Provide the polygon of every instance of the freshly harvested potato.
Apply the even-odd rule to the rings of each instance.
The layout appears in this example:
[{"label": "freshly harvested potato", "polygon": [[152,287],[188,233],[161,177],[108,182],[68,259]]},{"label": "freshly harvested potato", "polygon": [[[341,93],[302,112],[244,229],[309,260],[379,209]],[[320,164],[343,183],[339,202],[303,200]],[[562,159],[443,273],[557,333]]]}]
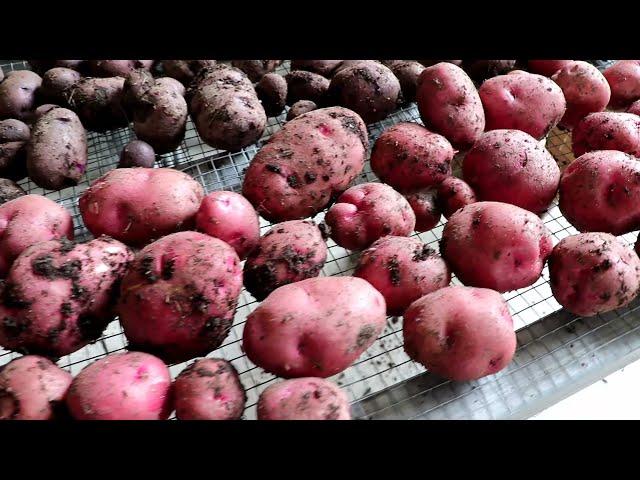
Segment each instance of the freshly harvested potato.
[{"label": "freshly harvested potato", "polygon": [[257,414],[258,420],[351,420],[351,414],[349,402],[346,394],[338,386],[327,380],[320,378],[307,377],[286,380],[275,383],[267,387],[260,395],[257,406]]},{"label": "freshly harvested potato", "polygon": [[245,407],[247,397],[236,370],[231,363],[223,359],[205,358],[196,361],[183,370],[175,380],[173,393],[176,412],[176,417],[180,420],[237,420],[241,418]]},{"label": "freshly harvested potato", "polygon": [[121,153],[118,165],[118,168],[131,168],[135,167],[152,168],[154,167],[156,157],[154,149],[147,143],[140,140],[133,140],[126,144]]},{"label": "freshly harvested potato", "polygon": [[476,202],[477,198],[472,188],[463,180],[453,176],[447,178],[437,186],[436,193],[436,205],[441,210],[444,217],[448,219],[457,211],[465,206]]},{"label": "freshly harvested potato", "polygon": [[67,106],[70,93],[72,89],[81,79],[81,75],[75,70],[62,67],[56,67],[45,72],[42,78],[42,83],[39,93],[42,99],[48,102],[62,106]]},{"label": "freshly harvested potato", "polygon": [[287,85],[287,104],[291,105],[300,100],[308,100],[312,101],[318,105],[324,104],[329,86],[329,80],[318,74],[301,70],[294,70],[287,74],[285,78]]},{"label": "freshly harvested potato", "polygon": [[186,89],[184,85],[177,80],[173,78],[169,77],[162,77],[155,79],[155,85],[160,87],[166,90],[172,90],[178,95],[184,98],[186,95]]},{"label": "freshly harvested potato", "polygon": [[52,104],[44,104],[37,107],[34,112],[34,120],[36,121],[42,116],[52,110],[56,108],[62,108],[58,105]]},{"label": "freshly harvested potato", "polygon": [[399,61],[387,66],[389,67],[398,79],[401,87],[402,97],[403,101],[407,103],[415,101],[418,82],[419,77],[425,67],[418,62],[412,61]]},{"label": "freshly harvested potato", "polygon": [[469,60],[463,62],[463,67],[470,77],[477,82],[481,82],[489,78],[505,74],[514,69],[516,64],[516,60]]},{"label": "freshly harvested potato", "polygon": [[528,67],[531,72],[537,74],[545,76],[550,77],[570,63],[574,60],[528,60]]},{"label": "freshly harvested potato", "polygon": [[167,168],[156,169],[150,168],[119,168],[109,172],[92,183],[79,199],[79,207],[85,226],[95,236],[108,235],[131,246],[141,246],[165,235],[182,230],[187,230],[195,226],[195,217],[204,195],[203,187],[186,173]]},{"label": "freshly harvested potato", "polygon": [[640,229],[640,164],[636,158],[622,152],[610,150],[604,150],[586,153],[578,158],[567,167],[561,177],[559,192],[559,207],[566,219],[577,229],[582,232],[603,232],[619,235]]},{"label": "freshly harvested potato", "polygon": [[27,355],[15,359],[0,369],[0,420],[51,420],[61,416],[59,413],[64,404],[67,392],[72,380],[71,374],[60,368],[48,359],[40,356],[32,355]]},{"label": "freshly harvested potato", "polygon": [[269,372],[284,378],[292,378],[313,376],[324,378],[337,374],[351,365],[378,337],[386,325],[386,307],[384,298],[371,284],[359,278],[342,276],[313,278],[280,287],[273,292],[248,316],[243,333],[243,348],[250,361]]},{"label": "freshly harvested potato", "polygon": [[604,71],[603,74],[607,81],[611,89],[610,108],[623,108],[640,98],[640,60],[620,60]]},{"label": "freshly harvested potato", "polygon": [[28,173],[26,166],[26,150],[27,142],[23,141],[14,141],[16,142],[0,143],[0,175],[11,180],[18,181],[26,177]]},{"label": "freshly harvested potato", "polygon": [[21,70],[8,72],[5,77],[0,83],[0,119],[13,118],[20,120],[29,121],[32,119],[34,110],[36,105],[36,97],[41,86],[42,82],[42,78],[34,72],[27,70]]},{"label": "freshly harvested potato", "polygon": [[31,137],[26,146],[26,166],[30,179],[37,185],[45,189],[58,190],[70,186],[76,185],[85,174],[88,154],[86,132],[78,117],[73,111],[63,108],[54,108],[39,117],[35,123]]},{"label": "freshly harvested potato", "polygon": [[538,141],[525,132],[514,130],[494,130],[484,133],[467,153],[463,161],[463,178],[472,188],[479,200],[497,201],[512,204],[536,213],[540,213],[546,210],[556,195],[560,179],[560,170],[555,160],[546,148],[540,145]]},{"label": "freshly harvested potato", "polygon": [[636,115],[640,115],[640,100],[637,100],[630,105],[626,111],[627,113],[631,113]]},{"label": "freshly harvested potato", "polygon": [[437,203],[435,189],[424,189],[404,195],[416,216],[415,232],[425,232],[434,228],[439,222],[441,218],[441,211]]},{"label": "freshly harvested potato", "polygon": [[319,74],[325,77],[330,78],[333,74],[335,70],[344,60],[291,60],[291,70],[304,70]]},{"label": "freshly harvested potato", "polygon": [[147,70],[150,70],[154,62],[153,60],[89,60],[88,63],[89,68],[92,74],[97,77],[125,77],[133,70],[143,68]]},{"label": "freshly harvested potato", "polygon": [[374,144],[370,159],[372,171],[383,181],[403,193],[415,190],[435,186],[451,174],[451,162],[455,153],[449,141],[443,136],[431,132],[417,123],[401,122],[383,131]]},{"label": "freshly harvested potato", "polygon": [[115,318],[114,307],[118,292],[118,285],[134,255],[124,244],[108,237],[100,237],[84,244],[75,244],[65,238],[37,243],[24,250],[13,263],[0,294],[0,345],[10,350],[34,353],[55,357],[69,354],[98,339],[106,326]]},{"label": "freshly harvested potato", "polygon": [[182,362],[198,356],[203,356],[216,349],[227,336],[231,327],[238,298],[242,288],[242,271],[239,259],[233,248],[221,240],[196,232],[178,232],[164,237],[140,250],[122,281],[118,309],[121,325],[132,349],[155,354],[166,362]]},{"label": "freshly harvested potato", "polygon": [[555,246],[549,259],[550,283],[554,297],[567,310],[580,316],[591,316],[625,306],[638,295],[640,288],[640,259],[633,249],[625,245],[612,235],[600,232],[590,232],[565,237]]},{"label": "freshly harvested potato", "polygon": [[306,113],[285,124],[256,154],[245,174],[242,193],[252,204],[263,218],[273,222],[306,218],[315,215],[326,207],[333,198],[345,190],[363,169],[368,142],[366,127],[360,117],[353,111],[340,107],[329,107]]},{"label": "freshly harvested potato", "polygon": [[408,236],[413,232],[415,225],[415,215],[406,199],[400,194],[388,185],[380,183],[364,183],[350,188],[342,194],[328,211],[325,217],[325,222],[329,226],[331,238],[341,247],[351,250],[360,250],[368,247],[379,238],[387,235]]},{"label": "freshly harvested potato", "polygon": [[461,282],[469,286],[488,288],[502,292],[514,290],[531,285],[540,277],[545,262],[553,247],[550,234],[540,218],[531,212],[510,204],[484,201],[467,205],[453,214],[445,225],[440,244],[440,253]]},{"label": "freshly harvested potato", "polygon": [[274,73],[269,73],[262,77],[255,87],[256,92],[268,117],[274,117],[280,115],[285,108],[287,96],[287,82],[281,75]]},{"label": "freshly harvested potato", "polygon": [[11,180],[4,178],[0,178],[0,206],[19,197],[26,195],[26,192],[17,184]]},{"label": "freshly harvested potato", "polygon": [[0,144],[11,142],[19,142],[21,141],[26,142],[30,137],[30,127],[22,121],[15,119],[0,120]]},{"label": "freshly harvested potato", "polygon": [[507,304],[499,293],[489,289],[458,286],[449,286],[424,296],[412,304],[406,312],[403,319],[404,349],[407,355],[437,375],[455,381],[468,381],[494,374],[506,367],[511,361],[515,353],[516,341],[512,319]]},{"label": "freshly harvested potato", "polygon": [[129,116],[132,116],[134,111],[139,104],[142,96],[155,84],[155,80],[152,74],[148,70],[142,69],[135,69],[126,75],[124,84],[122,90],[121,99],[121,103]]},{"label": "freshly harvested potato", "polygon": [[307,100],[300,100],[292,105],[288,111],[286,119],[288,121],[292,120],[297,117],[308,112],[318,109],[318,106],[314,102]]},{"label": "freshly harvested potato", "polygon": [[579,121],[572,134],[572,149],[576,158],[588,152],[604,150],[615,150],[630,154],[636,157],[640,157],[640,117],[632,113],[614,112],[597,112],[588,115]]},{"label": "freshly harvested potato", "polygon": [[331,77],[335,76],[337,74],[341,71],[345,69],[359,64],[363,62],[369,62],[373,60],[356,60],[352,59],[350,60],[344,60],[340,62],[340,63],[335,69],[332,73]]},{"label": "freshly harvested potato", "polygon": [[245,264],[243,282],[245,287],[256,299],[261,301],[277,288],[287,284],[318,276],[326,260],[328,251],[325,242],[319,229],[313,221],[293,220],[274,225],[260,240],[256,248],[251,251]]},{"label": "freshly harvested potato", "polygon": [[282,60],[232,60],[232,66],[242,70],[249,78],[253,82],[258,82],[265,74],[273,72],[282,62]]},{"label": "freshly harvested potato", "polygon": [[486,130],[507,129],[522,130],[540,141],[564,116],[566,108],[566,103],[562,90],[555,82],[548,78],[537,74],[523,73],[515,75],[500,75],[487,80],[479,87],[479,93],[486,116]]},{"label": "freshly harvested potato", "polygon": [[128,120],[122,104],[122,94],[125,81],[124,77],[117,76],[109,78],[82,78],[72,89],[68,101],[71,108],[75,110],[86,129],[101,132],[127,126]]},{"label": "freshly harvested potato", "polygon": [[162,60],[162,66],[165,74],[179,81],[184,85],[188,85],[199,73],[202,70],[216,65],[216,60]]},{"label": "freshly harvested potato", "polygon": [[419,77],[416,95],[416,99],[421,118],[428,129],[444,136],[450,141],[454,148],[463,150],[468,148],[477,140],[484,130],[485,126],[485,116],[478,93],[472,81],[461,68],[450,63],[441,62],[426,68]]},{"label": "freshly harvested potato", "polygon": [[412,302],[438,289],[445,287],[450,283],[451,277],[450,271],[443,259],[438,256],[435,251],[416,238],[412,238],[393,236],[387,236],[378,240],[363,252],[355,269],[354,276],[365,279],[380,292],[385,299],[388,315],[402,315]]}]

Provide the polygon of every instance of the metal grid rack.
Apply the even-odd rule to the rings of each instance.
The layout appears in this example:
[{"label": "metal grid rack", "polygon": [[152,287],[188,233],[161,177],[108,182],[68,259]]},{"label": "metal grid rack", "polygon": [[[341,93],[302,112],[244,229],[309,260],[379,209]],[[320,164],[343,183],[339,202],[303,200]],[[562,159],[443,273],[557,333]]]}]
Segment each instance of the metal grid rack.
[{"label": "metal grid rack", "polygon": [[[494,418],[498,415],[486,409],[495,381],[503,376],[497,375],[479,382],[484,396],[483,409],[475,412],[459,408],[457,400],[470,394],[459,394],[458,389],[475,391],[478,385],[454,384],[431,378],[422,366],[409,360],[403,349],[401,318],[389,317],[384,332],[353,366],[331,379],[346,390],[352,402],[355,416],[374,418],[457,418]],[[221,189],[240,191],[244,171],[262,143],[283,126],[286,113],[271,119],[260,142],[233,154],[203,144],[189,119],[185,140],[176,151],[159,157],[158,166],[182,170],[200,182],[207,193]],[[85,178],[79,185],[56,192],[44,191],[27,179],[19,183],[27,192],[45,195],[63,205],[72,213],[77,240],[91,238],[82,223],[78,208],[78,198],[90,183],[115,167],[123,146],[135,136],[129,127],[101,134],[88,133],[89,161]],[[233,327],[223,345],[207,356],[226,358],[237,368],[248,397],[244,418],[255,419],[255,405],[261,391],[274,381],[275,377],[252,364],[241,350],[242,331],[248,314],[257,306],[256,300],[244,289],[240,296]],[[519,337],[519,349],[513,364],[517,367],[518,359],[527,343],[523,336],[533,324],[542,319],[551,319],[561,308],[552,296],[545,267],[542,277],[532,286],[505,294]],[[110,324],[98,341],[60,359],[58,364],[75,375],[89,363],[109,353],[124,350],[127,343],[117,319]],[[345,250],[329,240],[329,255],[321,275],[350,275],[360,254]],[[406,121],[422,123],[414,103],[399,110],[384,120],[368,126],[371,145],[383,130],[396,123]],[[547,146],[562,168],[572,162],[570,135],[555,128],[547,137]],[[562,217],[556,201],[541,218],[551,232],[555,244],[565,237],[578,232]],[[432,230],[416,236],[437,251],[445,219]],[[356,182],[378,181],[368,163]],[[0,65],[4,71],[28,68],[27,63],[16,61]],[[0,366],[19,355],[0,350]],[[169,366],[173,378],[190,362]],[[622,236],[625,242],[634,243],[636,232]],[[404,413],[396,407],[410,404],[413,411]],[[511,392],[521,399],[523,392],[511,385]],[[454,161],[454,172],[459,168],[461,159],[459,155]],[[288,61],[278,69],[283,74],[288,71]],[[261,219],[262,233],[271,226]],[[417,397],[422,400],[418,406],[410,401]],[[324,212],[314,217],[317,222],[322,220]],[[440,395],[446,385],[448,395]],[[454,276],[452,284],[461,284]],[[430,415],[424,412],[439,412]],[[430,401],[427,408],[425,398]]]}]

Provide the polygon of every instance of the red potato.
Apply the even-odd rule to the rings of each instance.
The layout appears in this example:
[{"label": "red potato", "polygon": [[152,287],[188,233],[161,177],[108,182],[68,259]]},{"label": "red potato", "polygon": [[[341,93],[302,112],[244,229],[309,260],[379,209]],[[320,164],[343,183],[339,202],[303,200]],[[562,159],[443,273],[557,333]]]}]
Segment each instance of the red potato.
[{"label": "red potato", "polygon": [[326,207],[332,199],[344,191],[363,169],[368,142],[367,130],[361,118],[353,111],[340,107],[331,107],[316,110],[302,115],[286,123],[256,154],[245,174],[242,192],[263,218],[273,222],[306,218],[315,215]]},{"label": "red potato", "polygon": [[72,375],[60,368],[46,358],[34,355],[27,355],[15,359],[0,369],[0,420],[51,420],[61,417],[60,411],[65,401],[67,391],[72,381]]},{"label": "red potato", "polygon": [[149,354],[138,352],[128,352],[111,354],[88,365],[74,378],[67,396],[67,405],[72,416],[77,420],[164,420],[168,418],[172,408],[170,371],[161,360]]},{"label": "red potato", "polygon": [[378,240],[370,247],[363,252],[355,269],[354,276],[362,278],[372,284],[384,297],[389,315],[401,315],[409,306],[413,302],[421,297],[438,289],[445,287],[450,283],[451,275],[446,263],[433,250],[416,238],[387,236]]},{"label": "red potato", "polygon": [[0,205],[0,276],[4,277],[8,272],[14,260],[28,247],[39,242],[65,238],[72,240],[74,236],[73,223],[70,213],[63,207],[57,203],[45,197],[38,195],[25,195]]},{"label": "red potato", "polygon": [[120,168],[111,171],[91,184],[79,199],[79,209],[87,229],[95,236],[105,234],[130,245],[141,246],[165,235],[178,231],[190,229],[195,225],[195,217],[204,196],[203,187],[186,173],[167,168],[158,169],[146,168]]},{"label": "red potato", "polygon": [[346,369],[375,341],[386,325],[386,307],[384,298],[373,286],[364,280],[354,277],[318,277],[304,280],[277,288],[248,316],[243,333],[243,349],[253,363],[269,372],[284,378],[291,378],[312,376],[325,378],[336,374]]},{"label": "red potato", "polygon": [[351,250],[360,250],[366,248],[378,239],[386,235],[407,236],[413,232],[416,220],[415,215],[406,199],[400,194],[387,185],[379,183],[364,183],[350,188],[342,194],[328,211],[325,217],[325,222],[329,226],[332,238],[339,246]]},{"label": "red potato", "polygon": [[286,120],[289,121],[301,115],[317,109],[319,108],[314,102],[307,100],[300,100],[292,105],[288,111],[287,114]]},{"label": "red potato", "polygon": [[167,362],[182,362],[198,356],[203,356],[216,349],[226,338],[231,327],[236,306],[242,287],[242,270],[239,259],[233,248],[221,240],[196,232],[178,232],[164,237],[148,245],[136,254],[136,258],[122,281],[118,310],[125,335],[133,349],[152,353]]},{"label": "red potato", "polygon": [[630,154],[636,157],[640,157],[640,117],[631,113],[613,112],[596,112],[588,115],[581,120],[573,130],[572,141],[573,154],[576,158],[588,152],[603,150],[615,150]]},{"label": "red potato", "polygon": [[603,232],[619,235],[640,229],[640,164],[636,158],[618,151],[604,150],[586,153],[578,158],[566,168],[561,177],[559,192],[559,204],[560,210],[567,220],[580,232]]},{"label": "red potato", "polygon": [[27,70],[18,70],[7,73],[4,79],[0,81],[0,119],[13,118],[25,121],[30,121],[33,117],[33,111],[36,105],[36,97],[41,86],[42,82],[42,78],[34,72]]},{"label": "red potato", "polygon": [[241,418],[245,407],[247,397],[236,370],[232,364],[222,359],[204,358],[196,361],[183,370],[175,380],[173,393],[176,413],[176,417],[180,420],[237,420]]},{"label": "red potato", "polygon": [[463,161],[463,178],[471,187],[480,200],[503,202],[512,204],[539,214],[546,210],[556,195],[560,179],[560,170],[553,156],[535,139],[526,133],[518,130],[493,130],[483,134],[473,147],[467,153]]},{"label": "red potato", "polygon": [[148,70],[150,70],[154,62],[153,60],[89,60],[88,65],[93,75],[99,77],[117,77],[115,76],[125,77],[133,70],[142,68]]},{"label": "red potato", "polygon": [[291,60],[291,70],[303,70],[316,73],[328,78],[332,76],[336,69],[344,60]]},{"label": "red potato", "polygon": [[441,211],[437,203],[435,189],[426,189],[418,191],[405,195],[405,196],[416,217],[415,232],[425,232],[434,228],[439,222],[441,218]]},{"label": "red potato", "polygon": [[401,122],[387,129],[377,138],[372,150],[370,159],[372,171],[384,182],[401,192],[407,192],[419,189],[435,186],[451,174],[451,162],[455,153],[451,145],[445,137],[431,132],[419,124],[406,122]]},{"label": "red potato", "polygon": [[560,126],[571,129],[583,118],[590,113],[604,111],[609,102],[611,91],[606,79],[595,66],[587,62],[581,61],[576,61],[567,65],[553,75],[552,78],[562,89],[567,105],[565,114],[559,123]]},{"label": "red potato", "polygon": [[558,71],[563,68],[567,65],[573,62],[573,60],[528,60],[528,67],[531,72],[548,77],[550,77]]},{"label": "red potato", "polygon": [[258,420],[351,420],[351,415],[349,402],[346,393],[331,382],[321,378],[306,377],[281,381],[268,386],[261,394],[258,401],[257,410]]},{"label": "red potato", "polygon": [[205,196],[196,215],[196,229],[208,235],[221,239],[234,248],[240,259],[244,259],[258,244],[260,237],[260,228],[258,215],[248,200],[241,195],[230,191],[216,191]]},{"label": "red potato", "polygon": [[606,69],[603,73],[611,89],[610,108],[623,108],[640,98],[640,60],[620,60],[610,67]]},{"label": "red potato", "polygon": [[540,141],[564,116],[566,108],[566,102],[561,88],[549,78],[535,74],[523,73],[516,75],[500,75],[485,81],[479,89],[479,94],[483,104],[486,117],[486,130],[507,129],[522,130]]},{"label": "red potato", "polygon": [[545,262],[553,247],[550,234],[540,218],[531,212],[510,204],[484,201],[471,204],[455,212],[445,225],[440,244],[440,253],[456,275],[465,285],[484,288],[489,288],[502,292],[511,291],[531,285],[540,277]]},{"label": "red potato", "polygon": [[293,220],[274,225],[259,241],[256,248],[250,252],[244,267],[244,287],[258,300],[263,300],[274,290],[287,284],[318,276],[327,258],[327,247],[320,231],[314,222],[306,220]]},{"label": "red potato", "polygon": [[436,206],[441,210],[444,217],[448,219],[457,211],[465,206],[476,202],[477,198],[472,188],[463,180],[456,177],[449,177],[438,185],[436,192]]},{"label": "red potato", "polygon": [[421,118],[428,129],[444,136],[450,141],[454,148],[462,150],[469,148],[479,137],[485,128],[485,115],[479,95],[472,81],[464,71],[459,67],[450,63],[441,62],[426,68],[419,77],[416,95],[416,99]]},{"label": "red potato", "polygon": [[468,381],[494,374],[505,368],[511,361],[515,353],[516,341],[512,319],[505,301],[499,293],[489,289],[458,286],[450,286],[424,296],[412,304],[404,315],[403,324],[404,347],[406,354],[435,374],[454,381]]},{"label": "red potato", "polygon": [[640,115],[640,100],[637,100],[630,105],[626,111],[627,113],[631,113],[636,115]]}]

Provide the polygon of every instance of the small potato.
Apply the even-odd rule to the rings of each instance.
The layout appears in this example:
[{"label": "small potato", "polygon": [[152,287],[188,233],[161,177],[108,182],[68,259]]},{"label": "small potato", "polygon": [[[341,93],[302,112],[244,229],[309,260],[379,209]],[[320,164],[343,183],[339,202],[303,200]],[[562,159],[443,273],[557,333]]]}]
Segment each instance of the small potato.
[{"label": "small potato", "polygon": [[73,380],[67,396],[67,405],[72,416],[77,420],[166,420],[172,411],[171,390],[171,379],[169,370],[161,360],[149,354],[138,352],[128,352],[110,354],[86,366]]},{"label": "small potato", "polygon": [[11,142],[19,142],[21,141],[26,142],[30,137],[30,129],[28,125],[21,121],[16,119],[8,119],[4,120],[0,120],[0,144]]},{"label": "small potato", "polygon": [[401,315],[409,306],[413,302],[421,297],[438,289],[446,287],[450,283],[451,275],[446,263],[433,250],[416,238],[387,236],[378,240],[370,247],[363,252],[355,269],[354,276],[362,278],[372,284],[383,296],[386,302],[388,315]]},{"label": "small potato", "polygon": [[561,120],[565,113],[566,107],[566,102],[561,88],[549,78],[535,74],[524,73],[516,75],[500,75],[487,80],[478,89],[486,117],[486,130],[509,129],[524,131],[536,139],[541,140]]},{"label": "small potato", "polygon": [[449,63],[438,63],[423,70],[418,80],[416,99],[421,118],[428,129],[442,135],[450,141],[454,148],[463,150],[468,148],[477,140],[484,130],[485,126],[485,116],[478,93],[472,81],[461,68]]},{"label": "small potato", "polygon": [[438,185],[436,192],[436,203],[445,218],[448,219],[457,211],[465,206],[476,202],[477,198],[472,188],[463,180],[456,177],[448,177]]},{"label": "small potato", "polygon": [[27,70],[20,70],[7,73],[5,78],[0,83],[0,119],[13,118],[25,121],[30,121],[33,116],[33,111],[36,105],[36,97],[41,86],[42,82],[42,78],[34,72]]},{"label": "small potato", "polygon": [[257,82],[266,74],[274,71],[282,62],[282,60],[232,60],[232,66],[240,69],[247,75],[252,82]]},{"label": "small potato", "polygon": [[516,341],[512,319],[507,304],[499,293],[489,289],[458,286],[450,286],[426,295],[412,304],[404,315],[403,324],[404,348],[407,355],[437,375],[455,381],[468,381],[494,374],[503,369],[510,363],[515,353]]},{"label": "small potato", "polygon": [[344,60],[291,60],[291,70],[303,70],[319,74],[325,77],[329,78],[334,74],[335,70]]},{"label": "small potato", "polygon": [[251,251],[244,266],[244,286],[256,299],[261,301],[277,288],[287,284],[318,276],[326,260],[328,251],[319,229],[313,221],[293,220],[274,225],[260,240],[256,248]]},{"label": "small potato", "polygon": [[71,108],[75,110],[86,129],[101,132],[127,126],[128,120],[124,109],[121,103],[125,79],[119,76],[108,78],[82,78],[71,91],[68,101]]},{"label": "small potato", "polygon": [[399,61],[390,66],[389,67],[398,79],[400,83],[403,101],[407,103],[415,101],[418,82],[419,77],[425,67],[420,63],[413,61]]},{"label": "small potato", "polygon": [[493,130],[483,134],[473,147],[467,153],[463,161],[463,177],[477,195],[478,199],[509,203],[539,214],[546,210],[556,195],[560,179],[560,170],[553,156],[535,139],[526,133],[518,130]]},{"label": "small potato", "polygon": [[42,78],[42,84],[39,92],[41,96],[45,101],[62,106],[68,105],[68,99],[71,91],[77,82],[81,79],[81,75],[77,71],[67,68],[61,67],[57,67],[46,71]]},{"label": "small potato", "polygon": [[134,167],[153,168],[155,163],[156,155],[154,149],[146,142],[139,140],[134,140],[125,145],[121,153],[118,168],[130,168]]},{"label": "small potato", "polygon": [[26,192],[17,184],[11,180],[4,178],[0,178],[0,206],[19,197],[26,195]]},{"label": "small potato", "polygon": [[437,203],[435,189],[424,189],[404,195],[416,216],[416,221],[415,232],[425,232],[434,228],[439,222],[441,218],[441,211]]},{"label": "small potato", "polygon": [[615,150],[630,154],[636,157],[640,157],[640,117],[631,113],[613,112],[606,111],[589,114],[581,120],[573,130],[572,141],[573,154],[576,158],[588,152],[604,150]]},{"label": "small potato", "polygon": [[204,197],[196,215],[196,226],[197,230],[213,237],[219,238],[233,247],[240,259],[244,259],[257,246],[260,239],[260,230],[258,214],[246,198],[239,194],[229,191],[215,191]]},{"label": "small potato", "polygon": [[528,67],[531,72],[548,77],[550,77],[570,63],[574,60],[528,60]]},{"label": "small potato", "polygon": [[287,104],[291,105],[300,100],[309,100],[319,105],[325,104],[325,99],[330,83],[328,79],[318,74],[301,70],[294,70],[286,75],[285,78],[287,85]]},{"label": "small potato", "polygon": [[255,87],[258,97],[262,103],[268,117],[274,117],[281,114],[286,104],[287,94],[287,83],[283,76],[273,73],[269,73],[262,78]]},{"label": "small potato", "polygon": [[438,184],[447,177],[451,175],[451,162],[455,153],[451,145],[445,137],[431,132],[419,124],[406,122],[401,122],[385,130],[377,139],[372,150],[370,159],[372,171],[383,181],[401,192],[406,192],[434,186]]},{"label": "small potato", "polygon": [[328,211],[325,217],[325,222],[329,226],[332,238],[339,246],[351,250],[360,250],[366,248],[378,239],[387,235],[408,236],[413,232],[415,225],[415,215],[406,199],[391,187],[380,183],[364,183],[350,188],[343,193]]},{"label": "small potato", "polygon": [[179,81],[184,85],[188,85],[201,70],[216,65],[216,60],[162,60],[162,66],[165,74]]},{"label": "small potato", "polygon": [[590,113],[603,111],[609,103],[611,91],[606,79],[594,65],[580,60],[567,65],[553,75],[552,78],[561,88],[567,103],[567,109],[559,125],[568,129],[572,129],[583,118]]},{"label": "small potato", "polygon": [[318,109],[318,106],[314,102],[307,100],[300,100],[292,105],[288,111],[286,119],[288,121],[292,120],[297,117],[301,115],[312,111]]},{"label": "small potato", "polygon": [[344,391],[330,381],[320,378],[305,377],[277,382],[266,388],[261,394],[258,400],[257,411],[258,420],[351,420],[351,415],[349,401]]},{"label": "small potato", "polygon": [[378,337],[386,325],[386,309],[384,297],[367,281],[354,277],[339,276],[313,278],[280,287],[273,292],[248,316],[243,333],[243,349],[253,363],[271,373],[284,378],[292,378],[312,376],[326,378],[341,372],[351,365]]},{"label": "small potato", "polygon": [[240,381],[238,373],[231,363],[221,359],[204,358],[196,361],[183,370],[175,380],[173,393],[176,412],[176,417],[180,420],[237,420],[241,418],[246,404],[246,393]]},{"label": "small potato", "polygon": [[603,73],[611,89],[610,108],[623,108],[640,98],[640,60],[620,60],[610,67],[606,69]]},{"label": "small potato", "polygon": [[552,249],[551,235],[539,217],[531,212],[510,204],[484,201],[471,204],[455,212],[445,225],[440,244],[440,253],[461,282],[466,285],[496,290],[500,292],[511,291],[531,285],[540,277],[544,264]]},{"label": "small potato", "polygon": [[89,60],[88,63],[89,68],[94,76],[99,77],[124,77],[133,70],[143,68],[147,70],[150,70],[154,62],[153,60]]},{"label": "small potato", "polygon": [[627,113],[631,113],[636,115],[640,115],[640,100],[636,100],[638,101],[633,102],[626,111]]},{"label": "small potato", "polygon": [[463,62],[463,67],[470,77],[477,82],[481,82],[489,78],[505,74],[514,69],[516,64],[516,60],[472,60]]},{"label": "small potato", "polygon": [[0,369],[0,420],[50,420],[61,417],[60,413],[61,407],[64,407],[66,395],[72,380],[72,375],[60,368],[46,358],[34,355],[27,355],[15,359]]},{"label": "small potato", "polygon": [[578,158],[567,167],[561,177],[559,192],[559,207],[566,219],[580,232],[603,232],[619,235],[640,229],[640,163],[638,159],[618,151],[604,150],[586,153]]},{"label": "small potato", "polygon": [[27,142],[23,141],[14,141],[16,142],[0,143],[0,175],[11,180],[18,181],[26,177],[28,174],[26,166],[26,150]]}]

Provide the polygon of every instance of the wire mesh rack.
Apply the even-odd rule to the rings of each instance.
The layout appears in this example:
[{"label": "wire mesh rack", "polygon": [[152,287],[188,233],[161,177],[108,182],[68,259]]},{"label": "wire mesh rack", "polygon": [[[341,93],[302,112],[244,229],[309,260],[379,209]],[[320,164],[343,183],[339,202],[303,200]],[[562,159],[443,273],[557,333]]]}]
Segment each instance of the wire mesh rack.
[{"label": "wire mesh rack", "polygon": [[[424,376],[425,369],[408,358],[403,349],[401,318],[389,316],[385,329],[377,341],[349,368],[331,379],[345,390],[354,406],[356,417],[386,418],[381,412],[398,412],[392,408],[417,395],[431,400],[430,409],[440,411],[446,417],[493,418],[491,412],[465,413],[458,407],[445,408],[452,396],[438,400],[444,384],[450,389],[467,388],[464,384],[456,385]],[[189,119],[184,141],[176,151],[160,156],[156,166],[174,168],[185,172],[201,183],[207,193],[220,189],[240,191],[244,172],[262,144],[285,123],[286,113],[270,119],[260,142],[234,153],[217,150],[203,143]],[[78,208],[78,198],[89,184],[116,166],[123,146],[135,137],[131,128],[124,128],[101,134],[88,132],[88,164],[85,178],[79,185],[55,192],[45,191],[26,179],[18,183],[28,192],[44,195],[58,202],[72,212],[76,238],[81,241],[91,238],[82,221]],[[232,329],[223,344],[207,356],[225,358],[234,365],[247,392],[247,406],[243,418],[254,419],[257,397],[276,378],[256,366],[246,358],[241,347],[242,332],[247,317],[259,303],[244,289],[240,296]],[[519,332],[519,353],[526,343],[521,337],[526,328],[562,309],[552,296],[546,266],[541,277],[534,285],[504,295],[514,319],[514,326]],[[57,364],[75,375],[89,363],[108,354],[126,349],[127,342],[117,318],[110,324],[98,341],[60,359]],[[360,254],[345,250],[330,240],[328,258],[321,274],[326,276],[347,275],[352,273]],[[573,160],[570,134],[555,128],[544,141],[562,169]],[[384,120],[368,126],[371,145],[384,129],[402,121],[422,123],[415,104],[408,104]],[[578,232],[563,218],[555,200],[542,218],[553,237],[554,245],[563,238]],[[443,219],[433,230],[414,235],[437,251],[445,220]],[[0,61],[0,66],[5,72],[28,68],[24,61]],[[356,183],[378,181],[367,162]],[[0,350],[0,367],[20,355]],[[170,365],[173,379],[190,362]],[[391,393],[380,410],[376,400],[378,392]],[[635,242],[637,231],[620,237],[628,244]],[[454,173],[459,171],[462,155],[454,158]],[[286,62],[277,69],[281,74],[286,74],[290,65]],[[272,225],[261,218],[262,234]],[[601,69],[609,65],[605,61],[593,61]],[[325,216],[323,211],[314,218],[318,223]],[[488,385],[495,380],[491,377],[480,384]],[[401,417],[421,417],[415,412]],[[461,284],[454,275],[451,284]]]}]

